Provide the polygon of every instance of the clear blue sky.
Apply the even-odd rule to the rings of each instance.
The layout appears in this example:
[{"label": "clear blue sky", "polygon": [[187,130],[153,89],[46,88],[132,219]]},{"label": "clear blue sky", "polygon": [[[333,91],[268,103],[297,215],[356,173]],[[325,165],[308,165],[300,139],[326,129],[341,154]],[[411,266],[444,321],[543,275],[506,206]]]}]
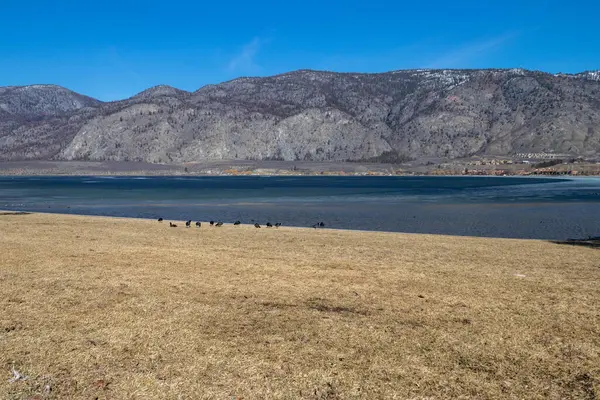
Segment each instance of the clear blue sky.
[{"label": "clear blue sky", "polygon": [[106,101],[125,98],[153,85],[166,84],[192,91],[208,83],[216,83],[240,76],[263,76],[304,68],[340,71],[376,72],[409,68],[489,68],[518,67],[555,72],[575,72],[600,69],[600,0],[506,0],[502,1],[480,0],[453,1],[445,0],[407,1],[356,0],[250,1],[162,1],[0,0],[0,86],[40,83],[54,83]]}]

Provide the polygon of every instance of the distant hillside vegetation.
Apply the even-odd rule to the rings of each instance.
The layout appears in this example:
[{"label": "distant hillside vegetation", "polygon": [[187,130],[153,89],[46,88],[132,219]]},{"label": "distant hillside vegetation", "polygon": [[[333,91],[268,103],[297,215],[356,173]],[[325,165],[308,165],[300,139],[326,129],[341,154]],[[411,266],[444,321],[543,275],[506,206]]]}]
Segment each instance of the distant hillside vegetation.
[{"label": "distant hillside vegetation", "polygon": [[461,157],[475,155],[506,155],[529,152],[554,152],[576,156],[600,154],[600,73],[592,72],[570,75],[512,69],[508,70],[411,70],[374,74],[338,73],[303,70],[266,78],[242,78],[216,85],[209,85],[192,93],[165,86],[153,87],[125,101],[104,103],[57,86],[45,85],[0,88],[0,160],[44,159],[141,161],[167,163],[223,159],[343,161],[347,160],[370,160],[382,162],[399,162],[418,157]]}]

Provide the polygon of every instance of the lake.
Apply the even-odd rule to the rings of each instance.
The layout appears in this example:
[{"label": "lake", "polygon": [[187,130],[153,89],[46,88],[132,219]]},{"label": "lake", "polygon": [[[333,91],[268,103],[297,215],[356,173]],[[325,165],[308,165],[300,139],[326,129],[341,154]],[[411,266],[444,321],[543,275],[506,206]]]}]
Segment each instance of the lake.
[{"label": "lake", "polygon": [[244,223],[282,222],[285,226],[307,227],[322,221],[330,228],[515,238],[566,239],[600,235],[600,178],[561,179],[524,177],[348,177],[292,176],[264,177],[254,176],[232,177],[209,176],[195,177],[180,176],[168,177],[109,177],[101,176],[21,177],[0,177],[0,209],[10,210],[144,218],[162,217],[166,220],[214,220],[229,223],[239,219]]}]

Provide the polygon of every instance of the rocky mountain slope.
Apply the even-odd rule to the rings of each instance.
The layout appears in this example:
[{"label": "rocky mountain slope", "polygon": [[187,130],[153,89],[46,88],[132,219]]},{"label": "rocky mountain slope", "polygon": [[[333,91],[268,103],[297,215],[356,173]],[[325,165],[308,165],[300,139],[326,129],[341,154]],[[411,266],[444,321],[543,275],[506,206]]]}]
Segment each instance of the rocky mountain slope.
[{"label": "rocky mountain slope", "polygon": [[80,127],[88,120],[96,115],[96,110],[103,104],[99,101],[76,93],[64,88],[53,85],[32,85],[20,87],[0,87],[0,159],[46,159],[54,157],[68,146]]},{"label": "rocky mountain slope", "polygon": [[510,70],[410,70],[376,74],[335,73],[303,70],[265,78],[242,78],[216,85],[206,86],[192,93],[165,86],[156,86],[124,101],[103,103],[55,86],[0,87],[0,160],[37,159],[143,161],[164,163],[197,161],[210,159],[353,160],[364,160],[384,157],[393,160],[419,156],[460,157],[478,154],[505,155],[523,152],[551,151],[576,155],[600,154],[600,73],[555,74],[514,69]]}]

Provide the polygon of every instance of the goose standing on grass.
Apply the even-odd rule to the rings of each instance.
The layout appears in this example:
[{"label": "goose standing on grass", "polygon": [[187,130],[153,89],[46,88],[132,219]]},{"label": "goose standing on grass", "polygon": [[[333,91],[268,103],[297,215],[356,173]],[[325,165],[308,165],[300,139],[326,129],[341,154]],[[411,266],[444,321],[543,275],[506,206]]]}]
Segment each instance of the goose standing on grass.
[{"label": "goose standing on grass", "polygon": [[279,228],[282,224],[280,222],[276,222],[274,226],[277,228]]},{"label": "goose standing on grass", "polygon": [[241,221],[237,220],[239,221],[235,221],[233,225],[236,226],[240,225],[241,223]]},{"label": "goose standing on grass", "polygon": [[217,222],[215,226],[218,227],[219,227],[223,226],[223,222]]},{"label": "goose standing on grass", "polygon": [[273,225],[269,222],[267,222],[266,225],[267,228],[271,228]]},{"label": "goose standing on grass", "polygon": [[261,228],[261,226],[257,223],[255,223],[254,226],[256,228]]},{"label": "goose standing on grass", "polygon": [[161,217],[162,218],[158,218],[158,222],[163,222],[163,218]]},{"label": "goose standing on grass", "polygon": [[193,221],[189,220],[187,222],[186,220],[185,226],[186,224],[186,228],[190,228],[191,226],[191,222]]},{"label": "goose standing on grass", "polygon": [[171,222],[170,223],[170,227],[175,228],[177,227],[177,225]]},{"label": "goose standing on grass", "polygon": [[200,228],[201,226],[201,222],[197,221],[199,222],[196,222],[196,227]]},{"label": "goose standing on grass", "polygon": [[215,222],[211,220],[210,223],[209,221],[210,226],[214,226]]}]

